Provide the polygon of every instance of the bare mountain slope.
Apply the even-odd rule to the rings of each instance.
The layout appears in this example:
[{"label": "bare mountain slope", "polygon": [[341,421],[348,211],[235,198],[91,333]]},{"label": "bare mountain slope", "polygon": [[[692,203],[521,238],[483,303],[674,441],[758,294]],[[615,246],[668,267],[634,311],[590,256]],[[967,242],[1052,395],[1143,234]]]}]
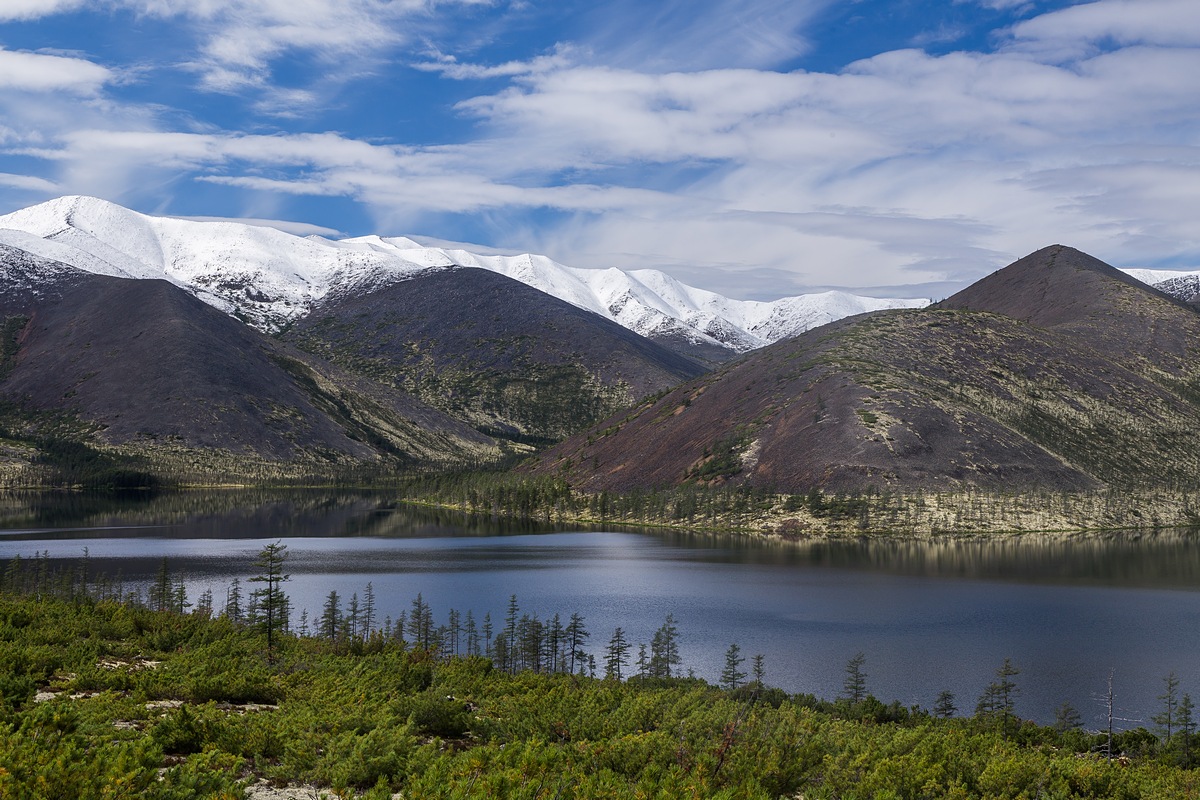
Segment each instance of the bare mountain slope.
[{"label": "bare mountain slope", "polygon": [[[96,441],[118,444],[162,445],[228,451],[276,461],[368,462],[384,458],[400,461],[474,457],[498,451],[491,440],[396,390],[376,385],[272,340],[164,281],[123,279],[64,270],[37,292],[0,292],[8,341],[0,393],[29,412],[64,412],[94,427]],[[21,260],[0,254],[0,263],[9,274],[21,270]]]},{"label": "bare mountain slope", "polygon": [[557,440],[649,394],[660,391],[704,372],[706,368],[613,322],[493,272],[481,269],[458,268],[425,273],[365,294],[338,294],[282,334],[287,341],[342,365],[415,394],[427,402],[496,435],[538,441]]},{"label": "bare mountain slope", "polygon": [[998,491],[1044,488],[1070,490],[1109,485],[1200,485],[1200,451],[1193,444],[1200,417],[1197,370],[1186,356],[1200,339],[1200,314],[1076,251],[1055,246],[1018,261],[932,310],[882,312],[846,319],[757,351],[621,418],[611,419],[545,453],[532,469],[563,475],[580,488],[617,490],[672,486],[690,482],[746,484],[785,491],[981,487]]}]

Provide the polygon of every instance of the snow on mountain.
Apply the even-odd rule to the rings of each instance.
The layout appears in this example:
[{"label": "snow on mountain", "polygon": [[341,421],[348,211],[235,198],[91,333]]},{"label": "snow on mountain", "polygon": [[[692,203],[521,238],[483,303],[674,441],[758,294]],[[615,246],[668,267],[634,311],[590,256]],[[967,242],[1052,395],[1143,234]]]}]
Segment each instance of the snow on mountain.
[{"label": "snow on mountain", "polygon": [[1122,270],[1127,274],[1164,292],[1186,302],[1200,294],[1200,270],[1183,271],[1133,268]]},{"label": "snow on mountain", "polygon": [[924,306],[928,299],[876,299],[835,292],[795,296],[769,302],[736,300],[683,284],[658,270],[574,269],[540,255],[482,255],[460,249],[425,246],[405,237],[366,236],[335,241],[313,236],[302,238],[270,228],[230,222],[185,220],[144,215],[96,198],[71,195],[0,217],[0,243],[89,272],[125,277],[165,279],[194,293],[200,299],[266,330],[274,330],[303,315],[331,294],[366,291],[434,269],[475,266],[510,277],[652,338],[672,338],[744,352],[848,315],[879,309]]}]

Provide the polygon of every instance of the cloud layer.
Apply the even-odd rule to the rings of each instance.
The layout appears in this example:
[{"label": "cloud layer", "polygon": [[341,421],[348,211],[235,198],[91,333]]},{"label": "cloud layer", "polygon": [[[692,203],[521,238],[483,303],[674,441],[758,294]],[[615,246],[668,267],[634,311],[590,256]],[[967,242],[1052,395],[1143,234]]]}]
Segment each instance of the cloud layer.
[{"label": "cloud layer", "polygon": [[[943,52],[897,46],[826,72],[790,68],[811,44],[806,25],[829,9],[827,3],[715,3],[701,22],[680,23],[680,10],[664,3],[656,16],[620,0],[609,10],[625,10],[626,42],[608,26],[528,52],[467,47],[460,31],[440,42],[429,31],[452,29],[447,20],[476,20],[493,32],[520,28],[521,6],[370,1],[106,0],[116,10],[184,25],[196,47],[182,62],[196,92],[262,96],[286,89],[316,103],[315,83],[284,87],[277,77],[295,55],[377,88],[377,113],[415,118],[418,93],[436,94],[428,113],[449,119],[447,131],[380,137],[345,128],[212,124],[191,104],[146,103],[130,90],[132,67],[31,50],[0,50],[1,196],[13,207],[40,193],[87,192],[148,209],[223,215],[352,202],[381,234],[415,233],[543,252],[578,266],[657,266],[705,287],[741,296],[768,297],[824,286],[871,287],[911,285],[949,288],[1048,243],[1070,243],[1118,265],[1200,266],[1200,141],[1200,7],[1189,0],[1100,0],[1036,14],[1008,2],[1010,25],[991,31],[989,48]],[[177,209],[187,186],[224,198],[245,197],[242,208]],[[73,4],[24,0],[1,11],[9,20],[67,12]],[[377,78],[384,74],[415,82],[407,93]],[[340,221],[310,217],[311,222],[347,230]]]}]

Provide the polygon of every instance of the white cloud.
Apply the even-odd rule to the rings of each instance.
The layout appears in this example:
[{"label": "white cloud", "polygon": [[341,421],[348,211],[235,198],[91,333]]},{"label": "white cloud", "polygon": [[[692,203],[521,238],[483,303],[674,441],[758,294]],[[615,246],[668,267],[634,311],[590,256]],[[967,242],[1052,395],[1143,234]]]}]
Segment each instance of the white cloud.
[{"label": "white cloud", "polygon": [[453,56],[437,53],[433,61],[414,63],[414,67],[421,71],[438,73],[447,78],[458,80],[484,79],[525,76],[539,74],[567,67],[571,62],[570,56],[571,48],[561,45],[552,53],[524,61],[511,61],[496,65],[486,65],[463,63]]},{"label": "white cloud", "polygon": [[1018,42],[1039,45],[1044,53],[1046,44],[1061,47],[1064,54],[1079,55],[1083,46],[1148,44],[1171,46],[1200,46],[1200,5],[1193,0],[1099,0],[1095,2],[1084,3],[1041,15],[1017,24],[1011,33]]},{"label": "white cloud", "polygon": [[582,15],[581,38],[585,46],[603,55],[604,63],[615,67],[653,72],[737,67],[770,68],[793,60],[810,50],[811,46],[803,30],[817,14],[833,4],[833,0],[712,0],[699,4],[691,0],[610,0],[592,6],[591,11]]},{"label": "white cloud", "polygon": [[300,52],[328,67],[327,73],[342,70],[359,75],[361,65],[402,44],[419,40],[423,27],[431,24],[433,10],[440,5],[477,5],[491,0],[282,0],[64,0],[4,0],[0,5],[0,21],[39,18],[82,9],[94,12],[115,10],[182,24],[198,43],[196,52],[181,55],[182,66],[200,74],[200,87],[211,91],[237,93],[248,89],[271,88],[273,60],[290,53]]},{"label": "white cloud", "polygon": [[54,193],[60,190],[56,183],[34,176],[0,173],[0,185],[6,186],[18,189],[46,193]]},{"label": "white cloud", "polygon": [[35,19],[54,14],[77,9],[84,6],[87,0],[5,0],[0,5],[0,21],[26,20]]},{"label": "white cloud", "polygon": [[108,69],[84,59],[9,50],[0,48],[0,90],[15,90],[33,92],[53,92],[64,91],[79,94],[93,94],[114,78],[114,74]]},{"label": "white cloud", "polygon": [[[883,53],[833,73],[741,68],[660,71],[623,50],[634,66],[605,65],[599,51],[561,49],[536,58],[483,67],[440,56],[421,67],[449,78],[503,80],[503,88],[459,104],[472,136],[464,143],[422,146],[363,141],[338,133],[261,135],[227,131],[171,131],[149,110],[47,98],[45,103],[22,105],[0,94],[1,140],[7,148],[47,160],[47,175],[27,180],[27,188],[99,194],[119,200],[170,193],[172,182],[196,180],[253,198],[347,197],[363,204],[384,234],[454,234],[445,220],[470,214],[474,230],[490,229],[497,247],[540,251],[581,266],[662,267],[685,279],[736,295],[786,294],[828,284],[857,287],[963,281],[1053,241],[1074,245],[1121,266],[1200,254],[1200,139],[1199,49],[1171,27],[1195,29],[1192,2],[1103,0],[1030,19],[1013,28],[995,52],[957,52],[935,57],[916,48]],[[299,31],[230,38],[204,62],[205,75],[233,82],[260,80],[276,46],[339,49],[337,35],[324,44]],[[144,4],[143,13],[185,13],[227,32],[233,9],[242,9],[241,22],[284,13],[282,4],[199,1],[186,9]],[[1112,33],[1135,4],[1171,17]],[[298,0],[289,5],[337,14],[328,0]],[[300,94],[277,107],[279,113],[309,101]],[[549,222],[536,209],[557,211]],[[377,4],[354,0],[359,11]]]}]

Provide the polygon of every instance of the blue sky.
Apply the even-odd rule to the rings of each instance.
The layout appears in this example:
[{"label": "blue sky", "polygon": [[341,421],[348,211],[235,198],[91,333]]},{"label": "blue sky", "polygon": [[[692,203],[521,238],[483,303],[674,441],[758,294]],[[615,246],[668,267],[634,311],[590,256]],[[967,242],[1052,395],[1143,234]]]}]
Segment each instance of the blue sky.
[{"label": "blue sky", "polygon": [[660,268],[688,283],[742,298],[769,298],[829,287],[937,297],[1043,245],[1063,242],[1117,265],[1200,269],[1200,5],[1186,0],[609,0],[5,0],[0,5],[0,213],[66,194],[93,194],[151,214],[268,220],[297,233],[412,235],[541,253],[578,267]]}]

